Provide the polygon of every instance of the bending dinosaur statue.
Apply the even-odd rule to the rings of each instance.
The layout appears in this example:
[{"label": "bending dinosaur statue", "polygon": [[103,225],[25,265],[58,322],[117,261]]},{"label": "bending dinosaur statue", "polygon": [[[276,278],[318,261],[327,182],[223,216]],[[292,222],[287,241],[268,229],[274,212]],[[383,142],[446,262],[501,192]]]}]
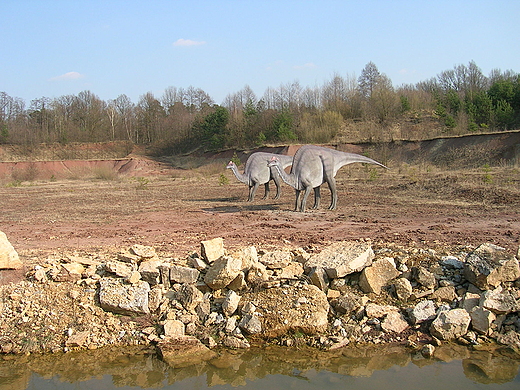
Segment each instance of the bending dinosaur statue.
[{"label": "bending dinosaur statue", "polygon": [[275,157],[279,163],[282,170],[292,164],[292,156],[261,152],[255,152],[249,156],[246,162],[243,175],[240,173],[235,163],[231,161],[228,164],[226,168],[231,169],[238,180],[248,185],[249,187],[249,193],[248,202],[253,201],[259,185],[264,184],[265,186],[265,196],[261,199],[267,199],[269,192],[269,182],[272,178],[276,186],[276,194],[274,199],[279,199],[281,192],[280,182],[280,177],[276,168],[270,168],[268,164],[271,158]]},{"label": "bending dinosaur statue", "polygon": [[[358,162],[375,164],[388,169],[387,167],[380,163],[367,157],[361,155],[350,153],[346,153],[328,148],[311,145],[303,145],[296,153],[294,157],[290,174],[286,174],[276,156],[272,157],[269,166],[277,168],[282,180],[295,189],[296,193],[295,211],[305,212],[306,202],[312,188],[314,190],[315,200],[313,210],[319,207],[321,198],[320,191],[320,185],[326,182],[330,188],[332,201],[328,209],[332,210],[336,208],[337,202],[337,193],[335,177],[339,169],[345,165]],[[300,203],[299,200],[302,190],[304,193]]]}]

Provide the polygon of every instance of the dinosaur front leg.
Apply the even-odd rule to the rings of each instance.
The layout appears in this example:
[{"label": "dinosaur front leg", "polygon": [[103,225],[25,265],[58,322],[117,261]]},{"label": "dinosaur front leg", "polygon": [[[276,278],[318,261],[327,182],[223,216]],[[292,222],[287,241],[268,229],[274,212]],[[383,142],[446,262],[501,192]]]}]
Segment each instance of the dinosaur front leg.
[{"label": "dinosaur front leg", "polygon": [[281,192],[281,184],[280,179],[278,175],[274,175],[273,178],[274,184],[275,182],[276,190],[276,194],[274,198],[276,200],[280,198]]},{"label": "dinosaur front leg", "polygon": [[299,199],[301,194],[301,190],[296,189],[295,192],[296,197],[295,202],[295,206],[294,211],[298,211],[299,209]]},{"label": "dinosaur front leg", "polygon": [[250,193],[249,191],[249,195],[248,202],[252,202],[253,201],[257,190],[259,185],[260,184],[256,183],[254,185],[249,187]]},{"label": "dinosaur front leg", "polygon": [[306,203],[311,190],[311,187],[309,186],[307,187],[306,187],[304,192],[302,202],[301,200],[301,205],[300,210],[301,212],[305,212]]},{"label": "dinosaur front leg", "polygon": [[319,208],[321,199],[320,186],[314,188],[314,202],[313,209],[317,209]]},{"label": "dinosaur front leg", "polygon": [[270,191],[269,184],[269,182],[268,182],[264,184],[265,190],[265,191],[264,195],[262,199],[267,199]]}]

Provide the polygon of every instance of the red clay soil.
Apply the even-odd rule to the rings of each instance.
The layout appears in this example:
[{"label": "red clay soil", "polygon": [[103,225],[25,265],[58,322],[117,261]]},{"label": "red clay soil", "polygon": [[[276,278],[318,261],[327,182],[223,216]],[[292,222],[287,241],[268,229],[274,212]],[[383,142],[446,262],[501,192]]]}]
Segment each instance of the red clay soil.
[{"label": "red clay soil", "polygon": [[326,210],[331,198],[325,185],[322,191],[323,198],[321,210],[310,210],[304,213],[294,212],[294,190],[284,184],[281,200],[273,200],[274,188],[269,199],[262,200],[263,188],[259,188],[256,201],[247,203],[247,186],[238,182],[229,170],[209,174],[202,171],[188,171],[173,169],[150,160],[132,163],[135,167],[122,176],[108,180],[95,179],[42,181],[0,186],[0,227],[26,263],[42,262],[46,256],[77,253],[93,255],[121,250],[137,243],[152,246],[163,256],[180,257],[200,249],[200,241],[223,236],[228,251],[254,244],[258,249],[291,248],[303,247],[314,251],[333,241],[366,239],[434,249],[449,252],[450,248],[490,242],[503,246],[513,253],[517,252],[520,238],[520,187],[518,171],[509,169],[463,172],[423,172],[394,168],[388,171],[378,168],[373,171],[358,164],[342,168],[337,176],[339,197],[337,210]]}]

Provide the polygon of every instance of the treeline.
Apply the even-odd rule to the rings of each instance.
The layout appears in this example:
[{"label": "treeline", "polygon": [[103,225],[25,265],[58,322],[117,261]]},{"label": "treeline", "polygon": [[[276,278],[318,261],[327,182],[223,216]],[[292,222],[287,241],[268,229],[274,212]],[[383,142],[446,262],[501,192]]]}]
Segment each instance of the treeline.
[{"label": "treeline", "polygon": [[17,144],[96,142],[123,140],[154,146],[159,153],[176,153],[202,148],[212,150],[228,147],[243,148],[278,142],[328,143],[349,127],[357,125],[362,130],[356,137],[376,141],[387,140],[394,137],[390,129],[404,127],[398,137],[419,139],[437,136],[433,127],[415,125],[427,119],[437,122],[436,129],[449,134],[460,134],[482,131],[497,131],[518,128],[520,124],[520,74],[510,71],[494,70],[486,77],[474,62],[444,71],[432,79],[412,85],[393,86],[389,78],[371,62],[365,66],[358,78],[337,74],[320,86],[304,87],[296,81],[267,89],[260,98],[247,86],[235,93],[230,93],[219,106],[203,89],[168,87],[160,97],[149,92],[141,96],[135,105],[125,94],[104,102],[90,91],[53,98],[44,97],[32,100],[28,107],[22,99],[0,92],[0,143]]}]

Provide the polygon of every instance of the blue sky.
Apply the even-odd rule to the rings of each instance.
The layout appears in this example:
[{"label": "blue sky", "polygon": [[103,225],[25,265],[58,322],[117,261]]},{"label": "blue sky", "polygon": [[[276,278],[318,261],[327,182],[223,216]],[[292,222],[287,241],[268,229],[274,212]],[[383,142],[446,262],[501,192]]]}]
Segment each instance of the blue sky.
[{"label": "blue sky", "polygon": [[335,75],[358,77],[366,64],[371,61],[392,80],[394,86],[426,80],[456,66],[474,61],[486,75],[495,68],[520,72],[520,1],[514,0],[415,0],[315,1],[277,0],[145,1],[123,0],[1,0],[0,8],[0,91],[27,101],[43,96],[53,98],[88,90],[107,101],[125,93],[136,104],[141,95],[151,91],[158,99],[169,86],[202,88],[220,105],[228,94],[236,92],[249,85],[260,98],[268,87],[274,88],[297,80],[303,86],[321,86]]}]

